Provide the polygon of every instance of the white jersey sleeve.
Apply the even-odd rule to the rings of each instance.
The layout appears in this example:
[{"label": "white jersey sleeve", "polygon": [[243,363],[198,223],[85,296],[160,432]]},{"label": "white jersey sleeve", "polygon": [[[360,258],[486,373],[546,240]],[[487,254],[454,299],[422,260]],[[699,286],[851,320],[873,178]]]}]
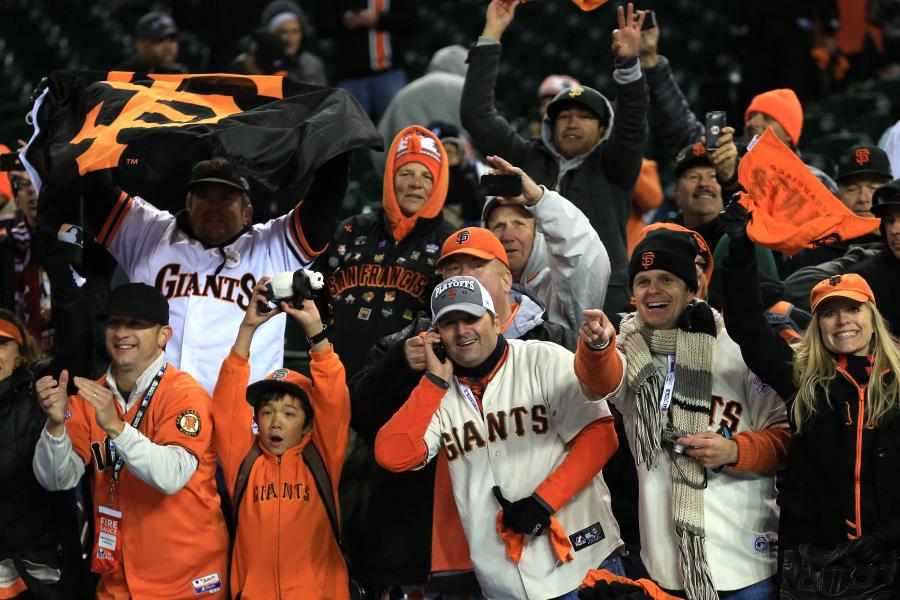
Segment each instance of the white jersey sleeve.
[{"label": "white jersey sleeve", "polygon": [[50,491],[57,491],[71,489],[76,486],[85,472],[85,464],[74,450],[71,439],[65,429],[60,438],[52,436],[45,427],[42,431],[35,448],[33,459],[33,470],[36,478],[42,487]]},{"label": "white jersey sleeve", "polygon": [[125,272],[131,276],[139,265],[158,247],[167,230],[174,223],[175,218],[171,213],[157,209],[139,197],[131,196],[123,192],[109,214],[105,223],[96,236],[97,242],[107,248]]},{"label": "white jersey sleeve", "polygon": [[282,216],[271,220],[265,224],[254,226],[254,235],[261,236],[264,246],[268,251],[270,263],[280,271],[291,271],[309,266],[322,249],[316,250],[310,247],[304,235],[300,219],[300,204]]}]

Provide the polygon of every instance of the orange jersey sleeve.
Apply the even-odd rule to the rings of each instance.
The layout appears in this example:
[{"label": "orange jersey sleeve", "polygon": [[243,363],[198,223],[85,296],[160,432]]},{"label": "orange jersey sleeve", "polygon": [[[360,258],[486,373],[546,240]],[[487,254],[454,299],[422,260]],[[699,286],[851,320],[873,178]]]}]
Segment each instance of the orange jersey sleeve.
[{"label": "orange jersey sleeve", "polygon": [[230,491],[236,479],[241,462],[254,442],[255,436],[252,431],[253,411],[246,399],[246,391],[251,371],[248,359],[241,356],[232,349],[223,361],[214,390],[212,402],[213,406],[214,444]]},{"label": "orange jersey sleeve", "polygon": [[310,372],[313,384],[308,393],[314,413],[313,426],[313,437],[329,471],[332,483],[336,486],[339,480],[349,436],[350,410],[350,399],[346,381],[345,369],[333,347],[329,346],[325,351],[310,350]]},{"label": "orange jersey sleeve", "polygon": [[561,464],[538,486],[535,492],[543,501],[557,511],[576,495],[603,467],[619,446],[612,416],[592,422],[571,441],[568,454]]},{"label": "orange jersey sleeve", "polygon": [[623,376],[624,368],[621,358],[616,350],[616,340],[614,336],[603,350],[595,350],[589,347],[583,340],[579,339],[576,351],[574,364],[576,376],[583,385],[593,394],[599,396],[605,396],[617,389]]},{"label": "orange jersey sleeve", "polygon": [[786,428],[769,428],[756,431],[739,433],[732,438],[738,445],[739,461],[730,468],[735,471],[771,472],[783,468],[786,464],[791,435],[790,430]]},{"label": "orange jersey sleeve", "polygon": [[406,402],[378,432],[375,443],[375,458],[379,465],[392,472],[400,472],[423,466],[427,458],[428,451],[424,438],[433,416],[438,409],[447,388],[442,388],[424,374],[419,383]]}]

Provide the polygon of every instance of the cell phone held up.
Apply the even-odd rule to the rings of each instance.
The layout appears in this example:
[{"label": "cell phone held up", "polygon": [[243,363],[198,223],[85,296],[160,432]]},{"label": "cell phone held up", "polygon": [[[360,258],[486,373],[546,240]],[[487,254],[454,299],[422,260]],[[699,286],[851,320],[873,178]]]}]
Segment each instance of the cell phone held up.
[{"label": "cell phone held up", "polygon": [[520,176],[515,174],[486,174],[481,176],[480,185],[482,193],[486,196],[498,196],[515,197],[521,195],[522,191],[522,181]]},{"label": "cell phone held up", "polygon": [[705,133],[706,140],[705,145],[707,152],[714,152],[717,148],[717,143],[723,129],[726,125],[726,113],[723,111],[711,111],[706,113]]}]

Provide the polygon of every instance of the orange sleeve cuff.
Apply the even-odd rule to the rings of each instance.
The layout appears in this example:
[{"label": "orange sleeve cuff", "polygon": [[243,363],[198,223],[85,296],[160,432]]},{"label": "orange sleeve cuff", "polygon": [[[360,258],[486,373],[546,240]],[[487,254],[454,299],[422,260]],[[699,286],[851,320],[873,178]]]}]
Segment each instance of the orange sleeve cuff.
[{"label": "orange sleeve cuff", "polygon": [[616,340],[614,336],[603,350],[595,350],[589,347],[583,340],[579,339],[574,361],[575,373],[580,382],[585,385],[592,394],[599,396],[605,396],[617,389],[621,381],[624,369],[621,358],[616,350]]},{"label": "orange sleeve cuff", "polygon": [[737,434],[733,438],[738,445],[738,462],[730,468],[735,471],[769,472],[778,470],[784,467],[786,463],[791,434],[789,429],[783,428],[770,428],[757,431]]},{"label": "orange sleeve cuff", "polygon": [[375,442],[375,458],[379,465],[392,472],[401,472],[422,466],[427,458],[427,448],[424,438],[433,416],[438,409],[447,389],[441,387],[424,375],[406,402],[378,432]]},{"label": "orange sleeve cuff", "polygon": [[571,441],[568,455],[563,461],[535,490],[536,495],[556,512],[590,482],[603,467],[619,446],[612,417],[607,417],[593,422],[586,427]]}]

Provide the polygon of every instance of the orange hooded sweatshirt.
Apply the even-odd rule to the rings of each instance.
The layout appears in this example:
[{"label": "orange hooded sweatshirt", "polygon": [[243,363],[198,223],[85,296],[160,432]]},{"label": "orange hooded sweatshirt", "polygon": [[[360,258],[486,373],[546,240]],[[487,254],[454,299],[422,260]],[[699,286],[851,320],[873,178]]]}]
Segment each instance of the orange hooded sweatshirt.
[{"label": "orange hooded sweatshirt", "polygon": [[[313,411],[312,431],[303,436],[299,444],[289,449],[280,457],[273,455],[261,444],[262,454],[252,468],[238,514],[238,525],[232,558],[231,589],[232,599],[240,593],[242,600],[316,599],[345,600],[349,598],[347,569],[313,476],[302,459],[301,450],[312,440],[321,454],[329,474],[335,499],[349,433],[350,404],[343,366],[333,348],[323,352],[310,351],[312,381],[306,380],[302,386],[309,398]],[[213,396],[216,449],[232,496],[240,464],[258,438],[250,429],[254,411],[245,398],[251,369],[248,360],[232,351],[223,362]]]},{"label": "orange hooded sweatshirt", "polygon": [[[446,200],[449,176],[447,157],[441,141],[429,130],[418,125],[412,125],[402,130],[394,139],[388,152],[384,175],[383,194],[383,205],[393,239],[398,242],[405,238],[413,229],[418,218],[432,218],[440,214]],[[394,182],[395,174],[400,167],[409,162],[418,162],[426,166],[431,173],[433,180],[432,190],[430,195],[415,214],[407,217],[402,213],[396,194]]]}]

